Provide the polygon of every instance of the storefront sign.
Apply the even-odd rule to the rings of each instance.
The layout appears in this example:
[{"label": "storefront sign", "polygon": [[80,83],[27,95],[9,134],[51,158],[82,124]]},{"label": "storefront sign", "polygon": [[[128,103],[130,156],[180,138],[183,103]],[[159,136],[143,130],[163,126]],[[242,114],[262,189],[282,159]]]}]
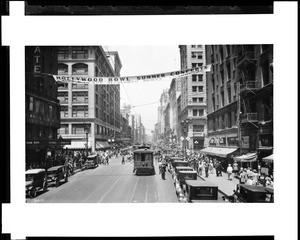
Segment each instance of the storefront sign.
[{"label": "storefront sign", "polygon": [[34,58],[33,63],[34,64],[33,69],[33,75],[36,77],[40,77],[42,72],[42,70],[41,65],[42,67],[41,58],[41,52],[40,47],[36,47],[34,51],[33,58]]}]

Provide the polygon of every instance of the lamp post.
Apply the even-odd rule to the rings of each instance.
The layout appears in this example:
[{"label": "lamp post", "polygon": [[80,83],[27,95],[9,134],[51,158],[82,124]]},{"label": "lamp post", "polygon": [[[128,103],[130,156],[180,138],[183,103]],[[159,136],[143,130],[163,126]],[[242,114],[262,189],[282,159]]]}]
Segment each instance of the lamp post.
[{"label": "lamp post", "polygon": [[85,128],[86,140],[86,156],[88,156],[88,136],[89,132],[89,128],[88,124]]}]

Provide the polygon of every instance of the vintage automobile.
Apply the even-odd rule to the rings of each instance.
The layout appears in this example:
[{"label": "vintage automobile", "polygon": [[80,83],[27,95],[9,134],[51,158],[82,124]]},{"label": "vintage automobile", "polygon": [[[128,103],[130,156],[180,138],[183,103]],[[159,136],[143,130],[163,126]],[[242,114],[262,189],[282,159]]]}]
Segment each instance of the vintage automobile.
[{"label": "vintage automobile", "polygon": [[197,180],[197,172],[195,171],[179,171],[178,176],[177,174],[177,178],[181,187],[181,188],[185,189],[186,185],[186,180]]},{"label": "vintage automobile", "polygon": [[37,197],[36,196],[38,191],[47,191],[47,179],[46,170],[44,169],[30,169],[25,172],[26,177],[26,196],[28,196],[31,198]]},{"label": "vintage automobile", "polygon": [[193,171],[195,170],[191,167],[187,166],[177,166],[175,169],[174,173],[177,175],[179,174],[179,171]]},{"label": "vintage automobile", "polygon": [[147,148],[143,148],[145,149],[138,149],[133,152],[134,167],[133,172],[135,172],[136,175],[148,174],[149,175],[155,175],[154,159],[153,154],[154,152],[151,150]]},{"label": "vintage automobile", "polygon": [[47,182],[49,187],[51,184],[55,184],[56,187],[59,187],[61,180],[64,180],[66,183],[68,180],[68,173],[67,166],[65,165],[59,165],[61,166],[56,166],[52,167],[47,170]]},{"label": "vintage automobile", "polygon": [[97,154],[93,154],[88,156],[84,165],[84,169],[94,168],[98,167],[98,156]]},{"label": "vintage automobile", "polygon": [[238,184],[237,187],[236,191],[234,191],[234,196],[236,200],[235,202],[263,203],[269,203],[274,202],[274,194],[273,189],[264,187],[262,186],[250,185],[242,184]]},{"label": "vintage automobile", "polygon": [[184,161],[184,158],[182,157],[172,156],[174,157],[170,157],[168,162],[172,165],[173,165],[174,161]]},{"label": "vintage automobile", "polygon": [[186,161],[180,160],[176,160],[172,162],[172,165],[173,169],[176,169],[177,166],[188,166],[188,162]]},{"label": "vintage automobile", "polygon": [[218,200],[218,187],[216,184],[201,180],[186,180],[185,185],[186,183],[186,190],[185,188],[186,193],[186,197],[188,202],[193,202],[193,200]]}]

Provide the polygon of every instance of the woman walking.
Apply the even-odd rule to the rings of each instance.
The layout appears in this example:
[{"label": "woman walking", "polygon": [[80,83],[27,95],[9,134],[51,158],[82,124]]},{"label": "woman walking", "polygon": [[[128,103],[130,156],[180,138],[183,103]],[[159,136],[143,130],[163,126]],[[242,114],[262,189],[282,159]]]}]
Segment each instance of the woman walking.
[{"label": "woman walking", "polygon": [[228,180],[232,181],[232,175],[233,169],[231,165],[232,164],[228,164],[227,171],[228,176]]}]

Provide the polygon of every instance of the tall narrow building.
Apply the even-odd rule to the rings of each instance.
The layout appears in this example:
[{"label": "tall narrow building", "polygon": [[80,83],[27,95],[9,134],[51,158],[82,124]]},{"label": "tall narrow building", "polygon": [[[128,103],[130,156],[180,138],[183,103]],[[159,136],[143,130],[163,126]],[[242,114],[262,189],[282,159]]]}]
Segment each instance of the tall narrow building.
[{"label": "tall narrow building", "polygon": [[[204,142],[207,130],[206,123],[206,77],[205,73],[197,73],[199,74],[194,74],[181,78],[181,111],[178,117],[178,121],[181,125],[181,131],[179,131],[180,136],[185,138],[182,143],[187,149],[194,150],[198,151],[204,147]],[[180,53],[181,69],[186,69],[198,67],[205,65],[206,63],[205,54],[206,56],[204,45],[179,45]]]}]

